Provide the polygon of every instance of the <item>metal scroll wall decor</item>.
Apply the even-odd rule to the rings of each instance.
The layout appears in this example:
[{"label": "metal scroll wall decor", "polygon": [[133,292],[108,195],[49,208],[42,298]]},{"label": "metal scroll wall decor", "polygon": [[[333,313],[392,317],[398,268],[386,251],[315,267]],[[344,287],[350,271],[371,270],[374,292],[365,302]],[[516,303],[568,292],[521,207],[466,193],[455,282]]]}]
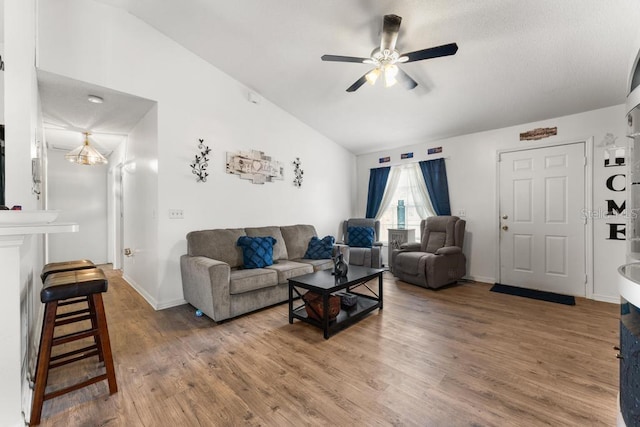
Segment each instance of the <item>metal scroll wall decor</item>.
[{"label": "metal scroll wall decor", "polygon": [[294,169],[294,173],[295,177],[293,181],[294,186],[299,187],[301,187],[302,184],[304,171],[300,168],[301,164],[300,160],[297,156],[295,161],[293,161]]},{"label": "metal scroll wall decor", "polygon": [[273,160],[270,156],[266,156],[263,152],[255,150],[249,151],[241,151],[234,153],[227,152],[226,173],[239,175],[241,179],[251,180],[255,184],[263,184],[266,182],[273,182],[273,180],[283,180],[283,163]]},{"label": "metal scroll wall decor", "polygon": [[204,139],[199,139],[198,149],[200,150],[200,155],[195,154],[195,159],[190,165],[192,169],[192,173],[196,175],[197,182],[206,182],[207,180],[208,174],[206,170],[208,166],[209,157],[206,157],[210,154],[211,150],[208,146],[204,145]]}]

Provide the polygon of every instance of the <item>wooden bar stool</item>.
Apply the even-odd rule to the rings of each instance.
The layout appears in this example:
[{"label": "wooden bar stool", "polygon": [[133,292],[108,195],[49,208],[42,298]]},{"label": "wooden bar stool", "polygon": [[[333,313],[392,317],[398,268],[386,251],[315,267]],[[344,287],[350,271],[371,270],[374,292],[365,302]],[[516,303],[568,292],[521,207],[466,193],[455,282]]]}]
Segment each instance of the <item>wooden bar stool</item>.
[{"label": "wooden bar stool", "polygon": [[[103,380],[107,380],[110,394],[117,393],[117,387],[108,331],[102,297],[102,293],[107,291],[108,282],[102,270],[96,268],[47,274],[41,294],[41,300],[45,305],[45,311],[36,370],[34,394],[31,414],[30,425],[40,424],[43,402],[48,400],[79,389]],[[93,356],[104,362],[105,373],[67,387],[48,393],[46,391],[49,370]],[[85,347],[52,356],[52,347],[90,337],[94,337],[94,343]],[[89,320],[91,324],[90,328],[54,337],[55,327]],[[66,304],[72,304],[87,302],[87,307],[57,315],[57,307]]]},{"label": "wooden bar stool", "polygon": [[[43,285],[47,277],[50,274],[62,272],[96,268],[95,264],[92,261],[85,259],[77,260],[59,262],[49,263],[44,266],[40,275]],[[88,302],[88,297],[84,297],[78,299],[59,302],[58,307],[84,302]]]},{"label": "wooden bar stool", "polygon": [[41,274],[41,279],[44,284],[46,278],[49,274],[68,271],[87,269],[96,268],[93,262],[86,259],[78,260],[60,262],[50,263],[46,264],[43,268]]}]

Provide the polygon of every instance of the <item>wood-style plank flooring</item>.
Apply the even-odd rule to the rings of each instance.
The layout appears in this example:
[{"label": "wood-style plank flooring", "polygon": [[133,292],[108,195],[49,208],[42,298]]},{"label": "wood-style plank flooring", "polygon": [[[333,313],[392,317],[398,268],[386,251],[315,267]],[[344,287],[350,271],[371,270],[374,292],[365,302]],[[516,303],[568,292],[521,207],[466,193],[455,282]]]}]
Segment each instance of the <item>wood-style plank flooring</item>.
[{"label": "wood-style plank flooring", "polygon": [[[324,341],[320,330],[302,322],[288,323],[287,303],[218,324],[206,317],[197,318],[190,304],[155,312],[120,276],[118,271],[107,271],[110,288],[104,297],[119,389],[118,393],[109,397],[106,381],[44,403],[42,426],[301,426],[306,425],[365,426],[614,426],[617,412],[618,364],[613,347],[618,341],[618,305],[577,298],[577,306],[567,306],[490,292],[490,284],[466,283],[435,291],[403,283],[385,272],[384,309]],[[71,365],[51,371],[50,386],[58,388],[97,366],[95,359],[87,359],[84,366]]]}]

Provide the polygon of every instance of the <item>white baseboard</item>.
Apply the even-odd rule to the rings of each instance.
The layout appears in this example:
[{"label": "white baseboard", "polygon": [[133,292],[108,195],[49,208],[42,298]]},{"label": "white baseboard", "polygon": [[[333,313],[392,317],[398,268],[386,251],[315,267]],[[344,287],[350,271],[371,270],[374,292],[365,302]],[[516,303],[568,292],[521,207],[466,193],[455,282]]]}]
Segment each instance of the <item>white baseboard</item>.
[{"label": "white baseboard", "polygon": [[187,303],[187,301],[183,299],[177,299],[169,301],[163,302],[159,302],[153,297],[144,289],[140,286],[132,279],[123,273],[123,279],[135,290],[141,295],[154,310],[160,310],[176,306],[182,305]]},{"label": "white baseboard", "polygon": [[616,304],[620,304],[620,297],[618,296],[609,296],[603,295],[593,294],[591,298],[592,299],[598,301],[611,303]]},{"label": "white baseboard", "polygon": [[187,304],[187,301],[183,299],[175,299],[175,300],[158,303],[157,307],[155,307],[156,310],[160,310],[169,308],[182,305]]},{"label": "white baseboard", "polygon": [[157,302],[145,289],[140,286],[131,278],[124,273],[123,274],[122,278],[135,290],[157,311]]},{"label": "white baseboard", "polygon": [[491,284],[495,284],[496,283],[496,279],[495,278],[480,276],[475,276],[467,275],[469,276],[464,276],[464,279],[472,280],[473,281]]}]

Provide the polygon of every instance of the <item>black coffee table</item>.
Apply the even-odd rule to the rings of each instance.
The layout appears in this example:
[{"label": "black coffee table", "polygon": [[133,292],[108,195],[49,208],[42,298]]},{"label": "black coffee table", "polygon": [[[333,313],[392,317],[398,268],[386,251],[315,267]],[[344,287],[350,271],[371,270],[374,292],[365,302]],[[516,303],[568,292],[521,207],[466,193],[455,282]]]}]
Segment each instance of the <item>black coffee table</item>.
[{"label": "black coffee table", "polygon": [[[325,339],[328,339],[330,335],[358,321],[377,308],[383,309],[383,269],[376,269],[349,265],[347,277],[337,279],[332,274],[332,270],[325,270],[296,277],[289,279],[289,323],[296,319],[313,325],[323,330]],[[329,320],[329,296],[341,290],[357,295],[357,301],[355,305],[347,309],[343,308],[334,320]],[[322,296],[323,306],[323,319],[317,320],[308,316],[305,308],[305,304],[300,289],[316,292]],[[378,278],[378,288],[377,293],[369,287],[368,282]],[[370,295],[352,291],[361,286],[369,289]],[[294,300],[300,298],[302,304],[294,308]]]}]

